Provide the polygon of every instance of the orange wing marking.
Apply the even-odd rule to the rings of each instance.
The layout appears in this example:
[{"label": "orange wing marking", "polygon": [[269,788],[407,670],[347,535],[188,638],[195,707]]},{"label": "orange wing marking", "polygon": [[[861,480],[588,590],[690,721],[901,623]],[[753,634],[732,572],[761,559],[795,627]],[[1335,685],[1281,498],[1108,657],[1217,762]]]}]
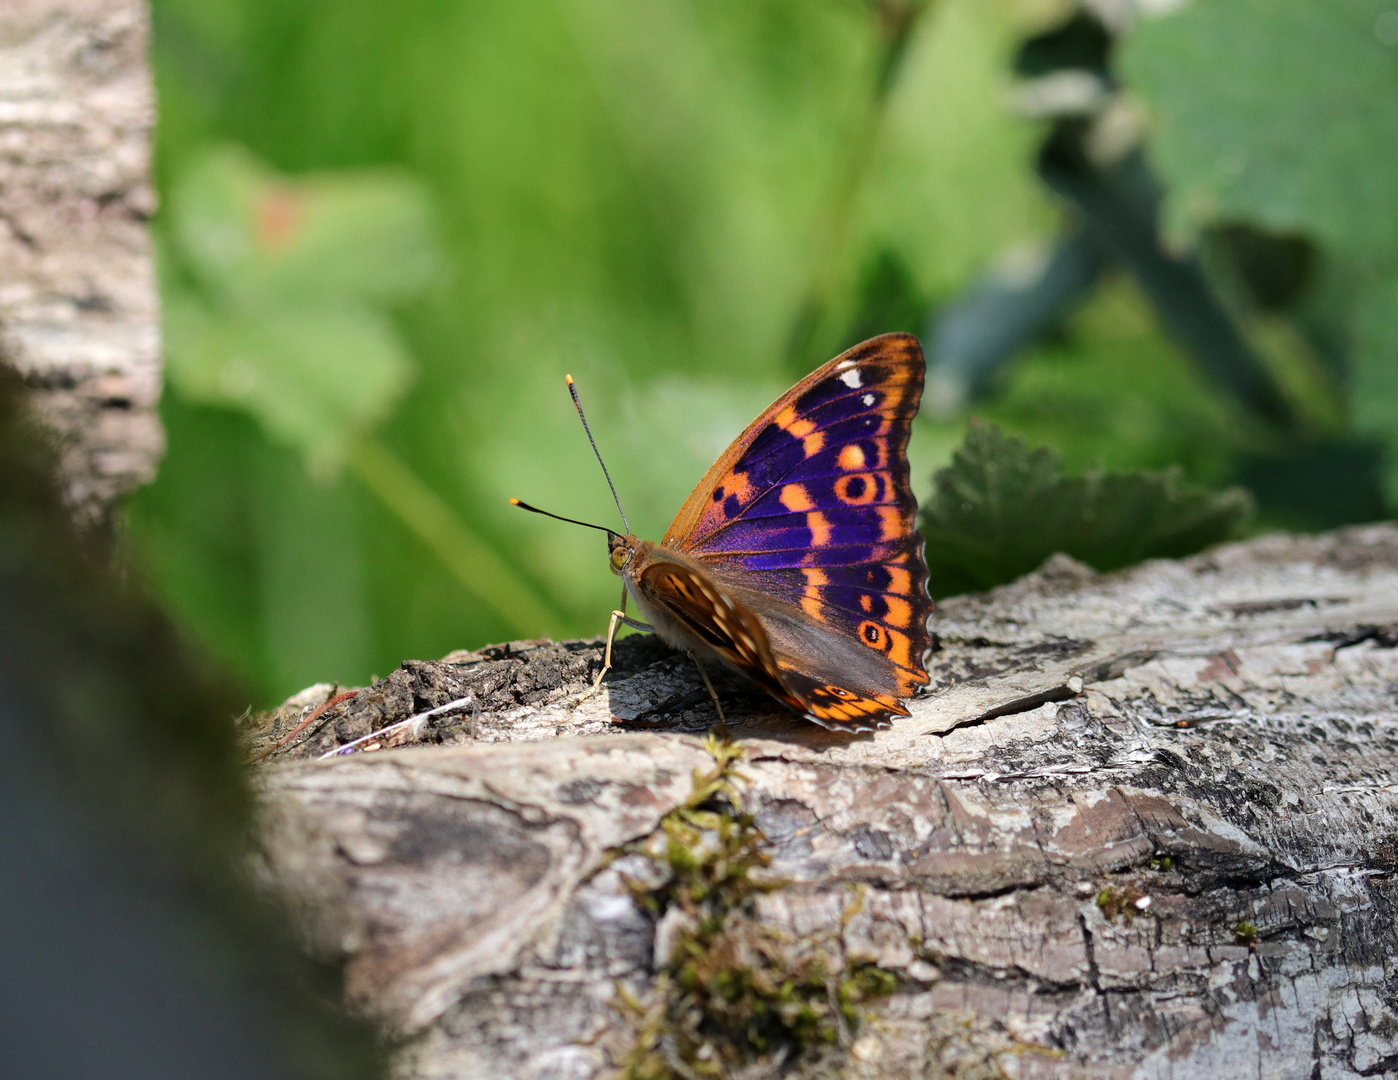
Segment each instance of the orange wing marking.
[{"label": "orange wing marking", "polygon": [[906,529],[905,519],[902,510],[896,506],[882,506],[875,509],[881,524],[881,534],[880,539],[886,541],[900,539],[905,535]]},{"label": "orange wing marking", "polygon": [[814,509],[816,505],[803,485],[798,483],[784,485],[779,498],[782,505],[788,510],[794,512],[806,512]]},{"label": "orange wing marking", "polygon": [[814,430],[816,424],[808,418],[804,419],[800,417],[795,405],[789,405],[778,413],[773,421],[781,430],[786,431],[798,438],[802,438]]},{"label": "orange wing marking", "polygon": [[806,613],[814,618],[821,618],[823,613],[822,592],[822,587],[828,584],[829,580],[828,576],[823,570],[811,568],[802,570],[807,582],[802,594],[801,607]]},{"label": "orange wing marking", "polygon": [[904,629],[909,628],[912,618],[912,606],[908,601],[898,597],[886,596],[885,601],[886,607],[885,620],[892,626]]},{"label": "orange wing marking", "polygon": [[902,668],[912,670],[914,666],[914,659],[911,655],[911,639],[906,635],[895,630],[882,629],[885,636],[883,649],[893,663]]},{"label": "orange wing marking", "polygon": [[900,566],[885,564],[885,568],[889,576],[890,580],[885,592],[892,595],[904,596],[911,593],[912,585],[912,573],[907,569]]},{"label": "orange wing marking", "polygon": [[827,685],[813,692],[812,696],[818,699],[836,699],[836,702],[828,703],[824,700],[816,700],[804,704],[808,716],[822,720],[844,723],[882,714],[908,715],[907,711],[898,700],[888,695],[863,696],[834,685]]},{"label": "orange wing marking", "polygon": [[812,457],[823,448],[825,440],[824,434],[816,430],[816,422],[807,417],[800,417],[795,406],[791,405],[782,410],[776,417],[774,421],[780,429],[797,438],[802,440],[805,457]]}]

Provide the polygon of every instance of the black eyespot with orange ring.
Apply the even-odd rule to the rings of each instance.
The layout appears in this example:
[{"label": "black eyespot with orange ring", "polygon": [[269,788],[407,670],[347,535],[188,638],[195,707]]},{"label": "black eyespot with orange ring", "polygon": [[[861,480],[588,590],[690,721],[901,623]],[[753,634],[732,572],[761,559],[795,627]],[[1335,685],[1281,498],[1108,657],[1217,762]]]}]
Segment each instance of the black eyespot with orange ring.
[{"label": "black eyespot with orange ring", "polygon": [[833,486],[834,495],[845,505],[866,505],[877,501],[880,496],[880,482],[877,474],[864,472],[848,474],[837,479]]},{"label": "black eyespot with orange ring", "polygon": [[864,621],[859,626],[857,632],[864,643],[872,648],[882,651],[888,649],[889,641],[887,633],[880,624],[870,621]]}]

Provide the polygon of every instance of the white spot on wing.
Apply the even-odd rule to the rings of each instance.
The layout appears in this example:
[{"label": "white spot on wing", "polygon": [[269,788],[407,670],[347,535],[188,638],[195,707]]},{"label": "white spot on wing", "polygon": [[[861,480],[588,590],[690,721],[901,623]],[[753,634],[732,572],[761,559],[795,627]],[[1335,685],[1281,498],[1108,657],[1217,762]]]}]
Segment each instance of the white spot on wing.
[{"label": "white spot on wing", "polygon": [[859,388],[862,384],[860,373],[856,368],[845,372],[840,376],[840,380],[848,386],[852,388]]},{"label": "white spot on wing", "polygon": [[838,370],[844,370],[855,366],[856,361],[852,360],[844,360],[837,367]]},{"label": "white spot on wing", "polygon": [[870,393],[863,396],[862,401],[865,406],[871,406],[876,402],[876,397],[874,394]]}]

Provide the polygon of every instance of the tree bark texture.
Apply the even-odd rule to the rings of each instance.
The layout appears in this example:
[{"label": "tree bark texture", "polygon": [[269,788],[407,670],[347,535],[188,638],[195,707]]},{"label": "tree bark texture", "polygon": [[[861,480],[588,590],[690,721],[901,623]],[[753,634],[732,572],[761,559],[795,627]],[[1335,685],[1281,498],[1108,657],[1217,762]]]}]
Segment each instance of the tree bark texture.
[{"label": "tree bark texture", "polygon": [[[804,723],[726,678],[715,680],[743,755],[734,785],[770,859],[737,919],[793,955],[819,947],[834,965],[865,965],[885,980],[827,1046],[754,1055],[732,1075],[1032,1077],[1333,1078],[1398,1074],[1397,864],[1398,860],[1398,528],[1381,524],[1315,537],[1273,536],[1102,577],[1061,555],[1014,585],[938,605],[930,689],[890,731],[845,739]],[[405,1078],[602,1077],[624,1065],[645,1033],[637,1011],[665,990],[685,921],[678,904],[650,903],[679,866],[657,840],[715,762],[699,736],[716,718],[692,663],[646,638],[630,638],[604,692],[576,702],[600,662],[596,643],[523,643],[417,663],[319,713],[259,774],[263,813],[258,865],[269,885],[294,900],[317,947],[345,959],[348,997],[401,1037],[397,1068]],[[305,719],[331,690],[319,686],[248,729],[249,746],[266,749]],[[325,761],[313,757],[414,715],[420,718]]]},{"label": "tree bark texture", "polygon": [[20,372],[31,387],[38,412],[59,439],[65,496],[81,521],[103,522],[118,495],[151,479],[165,443],[155,410],[160,389],[158,308],[147,222],[155,203],[150,177],[150,142],[154,116],[153,92],[147,58],[149,17],[143,0],[6,0],[0,6],[0,359]]}]

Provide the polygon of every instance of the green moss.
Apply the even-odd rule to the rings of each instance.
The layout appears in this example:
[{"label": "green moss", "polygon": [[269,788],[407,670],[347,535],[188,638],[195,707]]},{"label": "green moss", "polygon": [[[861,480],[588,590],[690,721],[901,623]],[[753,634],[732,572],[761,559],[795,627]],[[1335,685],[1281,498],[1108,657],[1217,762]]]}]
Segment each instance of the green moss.
[{"label": "green moss", "polygon": [[1235,939],[1238,944],[1245,945],[1250,948],[1255,945],[1257,938],[1257,928],[1254,922],[1247,920],[1242,920],[1234,926],[1233,931]]},{"label": "green moss", "polygon": [[639,847],[668,870],[668,880],[658,888],[632,887],[639,900],[653,913],[675,920],[669,956],[656,958],[662,966],[655,984],[643,1000],[620,988],[614,1005],[632,1024],[635,1042],[620,1063],[620,1075],[630,1080],[727,1076],[733,1069],[763,1061],[788,1060],[848,1040],[860,1023],[864,1004],[896,990],[897,977],[876,965],[845,959],[836,938],[796,943],[760,923],[754,916],[755,897],[783,885],[754,875],[771,861],[762,848],[765,838],[750,815],[741,810],[734,786],[741,749],[712,735],[705,745],[715,764],[709,771],[696,770],[691,798],[664,818],[658,835]]},{"label": "green moss", "polygon": [[[1148,913],[1150,902],[1147,895],[1133,886],[1107,886],[1098,895],[1096,903],[1108,921],[1114,923],[1120,918],[1129,925],[1135,917]],[[1141,906],[1141,901],[1145,901],[1145,906]]]}]

